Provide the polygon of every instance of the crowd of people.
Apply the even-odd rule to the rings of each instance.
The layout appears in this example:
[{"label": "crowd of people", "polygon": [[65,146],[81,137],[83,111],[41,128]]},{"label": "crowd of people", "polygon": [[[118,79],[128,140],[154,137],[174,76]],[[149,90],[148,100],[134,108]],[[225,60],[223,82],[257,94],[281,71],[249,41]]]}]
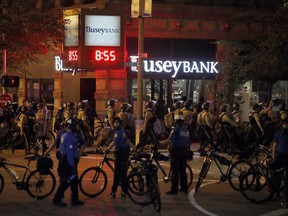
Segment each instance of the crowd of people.
[{"label": "crowd of people", "polygon": [[[171,190],[166,193],[170,195],[177,195],[179,183],[181,190],[185,195],[188,191],[186,174],[185,170],[191,143],[196,140],[200,142],[199,156],[207,156],[207,147],[211,145],[228,154],[232,154],[236,151],[243,150],[251,145],[260,143],[271,147],[274,141],[274,151],[273,156],[282,166],[288,154],[287,132],[288,114],[285,104],[280,104],[278,116],[274,113],[271,102],[266,106],[257,103],[253,106],[249,116],[249,123],[242,123],[240,111],[240,105],[236,103],[231,106],[224,104],[219,107],[217,115],[211,108],[211,104],[202,97],[197,105],[189,101],[176,101],[172,107],[168,108],[166,113],[159,114],[156,109],[160,109],[156,101],[150,100],[145,102],[143,127],[140,133],[140,143],[133,144],[135,137],[135,128],[132,107],[129,103],[121,103],[119,112],[115,110],[116,99],[107,100],[107,107],[103,115],[103,121],[97,114],[91,103],[87,101],[81,101],[78,105],[74,102],[67,102],[65,106],[59,108],[53,125],[54,131],[57,135],[55,141],[45,153],[47,156],[54,148],[58,149],[56,155],[59,160],[58,172],[60,177],[60,185],[53,200],[54,205],[66,206],[62,199],[67,188],[71,186],[72,196],[72,205],[80,205],[85,204],[78,199],[78,177],[77,166],[86,146],[93,143],[94,137],[94,119],[102,120],[104,125],[101,137],[107,144],[106,152],[115,149],[115,165],[114,182],[109,197],[114,198],[119,184],[122,188],[121,197],[126,197],[126,190],[123,184],[126,178],[128,169],[127,164],[130,149],[137,150],[142,149],[148,146],[157,151],[160,146],[168,146],[169,150],[172,175],[171,179],[172,183]],[[45,136],[51,117],[50,112],[45,103],[38,103],[36,110],[32,110],[31,102],[24,100],[22,105],[14,112],[12,103],[8,101],[1,117],[1,122],[5,122],[11,127],[17,123],[21,135],[25,134],[27,141],[24,147],[26,154],[30,153],[32,140],[35,135],[31,136],[31,130],[39,136]],[[97,149],[102,147],[100,141],[97,145]]]}]

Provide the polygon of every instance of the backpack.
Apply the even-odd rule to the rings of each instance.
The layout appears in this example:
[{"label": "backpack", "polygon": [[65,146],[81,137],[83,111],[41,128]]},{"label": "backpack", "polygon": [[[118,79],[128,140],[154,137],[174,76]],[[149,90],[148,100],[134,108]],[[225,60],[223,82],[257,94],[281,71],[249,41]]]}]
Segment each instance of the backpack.
[{"label": "backpack", "polygon": [[170,130],[174,125],[174,113],[172,112],[169,113],[164,116],[164,123],[165,127],[169,128]]}]

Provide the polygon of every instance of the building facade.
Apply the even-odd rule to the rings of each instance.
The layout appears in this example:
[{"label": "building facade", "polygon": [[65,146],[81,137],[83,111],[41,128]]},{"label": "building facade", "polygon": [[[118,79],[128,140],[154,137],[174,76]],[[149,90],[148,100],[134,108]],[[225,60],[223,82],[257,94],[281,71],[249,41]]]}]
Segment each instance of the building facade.
[{"label": "building facade", "polygon": [[[255,22],[251,20],[241,20],[236,17],[248,11],[274,7],[282,2],[272,0],[254,1],[244,0],[240,1],[218,0],[153,0],[152,17],[144,18],[144,53],[148,57],[144,59],[143,92],[143,99],[155,99],[162,105],[171,106],[175,100],[189,99],[198,102],[200,96],[204,96],[208,100],[213,100],[215,93],[215,82],[217,74],[222,72],[217,70],[217,55],[223,52],[223,48],[218,45],[217,41],[224,40],[254,40],[263,34],[268,28],[267,23]],[[134,105],[137,98],[137,66],[124,67],[125,62],[137,61],[138,50],[139,22],[138,18],[131,18],[131,1],[119,0],[57,0],[51,1],[37,0],[38,7],[58,7],[64,10],[71,10],[79,8],[91,8],[101,11],[109,10],[117,12],[121,11],[123,21],[124,53],[123,69],[116,69],[102,68],[91,71],[65,72],[57,70],[57,57],[63,53],[50,53],[43,58],[43,64],[32,64],[29,68],[30,73],[21,78],[19,88],[15,94],[20,105],[24,97],[39,103],[43,97],[49,103],[54,104],[54,110],[69,101],[75,101],[88,100],[94,103],[96,111],[101,114],[105,110],[107,99],[115,98],[119,100],[115,109],[119,109],[121,102],[128,102]],[[65,59],[60,59],[64,68],[65,64]]]}]

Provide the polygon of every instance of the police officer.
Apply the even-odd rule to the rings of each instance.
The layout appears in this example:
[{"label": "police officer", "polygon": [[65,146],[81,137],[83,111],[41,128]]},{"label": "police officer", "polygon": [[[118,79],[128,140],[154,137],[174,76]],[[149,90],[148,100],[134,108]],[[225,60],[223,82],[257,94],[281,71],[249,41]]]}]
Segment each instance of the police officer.
[{"label": "police officer", "polygon": [[259,117],[260,108],[259,104],[255,104],[252,108],[252,112],[249,116],[249,121],[251,126],[250,129],[248,137],[248,140],[250,143],[251,144],[255,143],[256,141],[260,143],[261,142],[261,138],[263,138],[264,134],[264,129],[261,123],[260,116]]},{"label": "police officer", "polygon": [[197,116],[197,110],[195,109],[191,109],[191,101],[185,101],[182,109],[181,110],[182,114],[183,113],[184,122],[188,127],[188,128],[190,135],[190,140],[192,141],[194,134],[196,124]]},{"label": "police officer", "polygon": [[152,143],[154,144],[154,147],[158,148],[158,144],[159,144],[156,133],[155,134],[154,127],[154,123],[156,122],[156,118],[154,112],[156,111],[154,110],[156,102],[150,100],[146,102],[145,106],[146,108],[144,112],[144,123],[142,132],[142,136],[140,142],[136,147],[139,148],[143,147],[147,144],[147,140],[150,138]]},{"label": "police officer", "polygon": [[181,112],[174,116],[175,122],[175,126],[172,130],[170,134],[168,140],[160,141],[161,145],[170,140],[170,145],[169,147],[171,160],[170,161],[171,168],[172,174],[171,179],[172,185],[171,190],[165,193],[169,195],[174,195],[178,194],[179,176],[180,178],[180,187],[182,192],[186,194],[188,193],[187,182],[186,165],[187,163],[188,151],[190,144],[189,131],[186,124],[184,122],[184,118]]},{"label": "police officer", "polygon": [[[277,170],[279,170],[282,168],[286,168],[286,175],[285,179],[286,181],[285,185],[287,185],[288,177],[288,171],[287,173],[288,165],[288,118],[281,120],[281,128],[276,132],[272,149],[272,157],[274,161],[270,167],[274,170],[273,181],[274,182],[276,187],[273,189],[278,190],[280,186],[280,182],[279,181],[280,179],[277,173]],[[283,207],[287,208],[288,206],[288,191],[286,187],[285,200],[285,202],[281,203]]]},{"label": "police officer", "polygon": [[11,101],[7,101],[5,104],[5,107],[3,111],[3,114],[5,121],[9,127],[10,128],[12,128],[12,126],[15,115],[13,108],[13,105]]},{"label": "police officer", "polygon": [[282,119],[283,120],[287,118],[288,118],[288,113],[286,107],[286,105],[287,104],[283,103],[279,105],[279,112],[280,110],[279,115],[280,123]]},{"label": "police officer", "polygon": [[78,174],[77,167],[79,160],[78,142],[84,145],[85,140],[78,136],[78,132],[80,129],[77,123],[72,119],[66,120],[66,131],[61,136],[61,138],[58,157],[59,157],[59,162],[58,173],[60,177],[60,184],[58,189],[55,195],[53,200],[53,204],[62,207],[68,205],[62,201],[62,197],[63,197],[66,190],[71,186],[71,202],[72,206],[81,205],[85,202],[80,201],[78,195]]},{"label": "police officer", "polygon": [[111,193],[107,196],[110,198],[115,198],[115,194],[119,185],[121,181],[121,185],[122,191],[120,195],[121,197],[125,197],[127,192],[125,187],[128,168],[129,151],[131,146],[135,151],[135,148],[129,139],[125,130],[123,126],[123,124],[120,118],[116,117],[113,122],[115,130],[114,140],[110,143],[107,149],[107,152],[113,148],[114,146],[115,148],[115,155],[114,168],[115,168],[114,172],[114,176],[112,188]]},{"label": "police officer", "polygon": [[204,102],[202,105],[202,111],[198,114],[197,119],[197,128],[198,126],[197,134],[200,139],[200,147],[198,151],[200,154],[200,156],[206,156],[207,154],[206,150],[205,152],[205,148],[209,143],[212,144],[213,144],[213,136],[212,132],[213,132],[212,118],[210,114],[210,103],[208,102]]},{"label": "police officer", "polygon": [[75,114],[75,103],[70,101],[71,102],[67,102],[66,106],[66,110],[65,108],[63,115],[63,120],[66,121],[70,119],[76,117],[74,116]]},{"label": "police officer", "polygon": [[233,104],[232,109],[232,114],[234,122],[239,126],[240,126],[241,118],[241,116],[239,112],[240,105],[238,103],[234,103],[236,104]]}]

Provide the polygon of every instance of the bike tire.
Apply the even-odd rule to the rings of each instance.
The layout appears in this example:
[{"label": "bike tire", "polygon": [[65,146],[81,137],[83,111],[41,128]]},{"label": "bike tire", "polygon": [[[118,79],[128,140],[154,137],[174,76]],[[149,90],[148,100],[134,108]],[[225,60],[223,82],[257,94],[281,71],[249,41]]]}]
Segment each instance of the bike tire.
[{"label": "bike tire", "polygon": [[43,199],[47,197],[54,191],[56,184],[56,180],[54,175],[51,171],[47,174],[43,175],[37,170],[33,171],[32,171],[27,178],[26,183],[26,190],[27,192],[32,198],[37,199]]},{"label": "bike tire", "polygon": [[192,169],[188,163],[186,166],[187,181],[187,188],[190,188],[192,186],[193,178],[193,173]]},{"label": "bike tire", "polygon": [[147,187],[147,181],[145,176],[143,176],[141,172],[133,172],[128,175],[126,183],[127,190],[127,194],[130,199],[130,200],[139,205],[143,206],[147,206],[151,204],[152,202],[150,194]]},{"label": "bike tire", "polygon": [[108,181],[106,173],[101,169],[98,167],[90,167],[84,171],[80,177],[79,182],[79,187],[81,192],[85,195],[89,197],[95,197],[103,193],[107,186]]},{"label": "bike tire", "polygon": [[211,163],[210,161],[204,161],[200,172],[199,175],[199,177],[195,187],[195,192],[198,192],[202,183],[208,172],[210,167]]},{"label": "bike tire", "polygon": [[0,195],[2,193],[4,186],[4,179],[2,174],[0,174]]},{"label": "bike tire", "polygon": [[271,200],[274,195],[274,194],[271,190],[269,182],[260,170],[252,170],[252,169],[248,172],[241,178],[240,183],[240,191],[243,196],[248,200],[254,203],[259,204],[264,203],[270,200]]},{"label": "bike tire", "polygon": [[238,160],[240,161],[236,161],[230,168],[227,175],[228,175],[228,181],[230,185],[234,190],[239,191],[240,189],[240,181],[243,176],[249,171],[252,165],[251,164],[248,160]]}]

